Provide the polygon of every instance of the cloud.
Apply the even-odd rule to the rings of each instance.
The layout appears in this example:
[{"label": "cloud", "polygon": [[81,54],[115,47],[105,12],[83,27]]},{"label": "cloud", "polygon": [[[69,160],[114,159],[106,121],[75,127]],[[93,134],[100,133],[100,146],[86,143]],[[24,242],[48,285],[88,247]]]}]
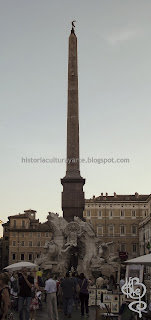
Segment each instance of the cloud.
[{"label": "cloud", "polygon": [[130,41],[131,40],[139,36],[141,32],[139,32],[141,31],[137,29],[129,30],[127,29],[123,30],[115,31],[109,34],[103,35],[103,39],[109,44],[112,45],[116,45],[122,42]]}]

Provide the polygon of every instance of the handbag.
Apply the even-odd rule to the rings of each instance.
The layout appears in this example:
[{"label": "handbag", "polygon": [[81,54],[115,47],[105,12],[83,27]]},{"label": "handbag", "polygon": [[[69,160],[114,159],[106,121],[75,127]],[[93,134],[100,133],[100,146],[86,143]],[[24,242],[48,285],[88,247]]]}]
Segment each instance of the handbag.
[{"label": "handbag", "polygon": [[85,279],[84,279],[80,288],[79,282],[76,286],[76,290],[78,294],[80,293],[81,289],[83,286]]}]

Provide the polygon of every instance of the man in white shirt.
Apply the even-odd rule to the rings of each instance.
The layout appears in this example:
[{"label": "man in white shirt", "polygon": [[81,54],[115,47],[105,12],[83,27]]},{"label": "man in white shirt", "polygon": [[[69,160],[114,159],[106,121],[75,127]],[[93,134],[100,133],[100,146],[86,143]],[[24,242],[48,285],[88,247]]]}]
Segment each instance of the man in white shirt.
[{"label": "man in white shirt", "polygon": [[57,308],[57,304],[56,293],[57,289],[56,280],[55,282],[52,278],[52,274],[50,272],[48,275],[48,279],[45,284],[45,290],[47,294],[47,300],[46,298],[47,306],[48,316],[49,320],[59,320]]},{"label": "man in white shirt", "polygon": [[98,288],[102,288],[104,283],[104,280],[102,276],[102,273],[100,273],[100,275],[96,280],[96,287]]}]

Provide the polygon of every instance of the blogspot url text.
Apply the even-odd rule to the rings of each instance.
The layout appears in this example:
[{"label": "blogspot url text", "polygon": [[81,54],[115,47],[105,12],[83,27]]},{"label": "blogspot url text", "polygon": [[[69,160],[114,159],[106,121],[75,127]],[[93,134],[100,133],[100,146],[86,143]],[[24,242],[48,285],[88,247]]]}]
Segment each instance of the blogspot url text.
[{"label": "blogspot url text", "polygon": [[128,164],[130,163],[130,159],[128,158],[112,158],[114,157],[106,158],[91,157],[83,158],[60,158],[54,157],[50,158],[38,157],[40,158],[28,157],[23,157],[22,156],[21,161],[23,164],[61,164],[65,163],[70,164],[80,163],[91,164]]}]

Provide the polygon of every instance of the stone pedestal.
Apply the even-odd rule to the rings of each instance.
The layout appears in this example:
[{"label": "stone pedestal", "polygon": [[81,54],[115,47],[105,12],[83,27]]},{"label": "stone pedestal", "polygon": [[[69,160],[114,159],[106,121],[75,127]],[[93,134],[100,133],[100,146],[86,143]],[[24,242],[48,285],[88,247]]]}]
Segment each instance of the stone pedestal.
[{"label": "stone pedestal", "polygon": [[75,178],[71,178],[63,177],[65,178],[61,179],[61,184],[63,185],[62,200],[62,205],[63,215],[65,219],[69,222],[73,221],[74,216],[78,216],[81,219],[83,219],[83,213],[85,204],[84,197],[83,186],[85,183],[85,179],[81,178],[83,177]]}]

